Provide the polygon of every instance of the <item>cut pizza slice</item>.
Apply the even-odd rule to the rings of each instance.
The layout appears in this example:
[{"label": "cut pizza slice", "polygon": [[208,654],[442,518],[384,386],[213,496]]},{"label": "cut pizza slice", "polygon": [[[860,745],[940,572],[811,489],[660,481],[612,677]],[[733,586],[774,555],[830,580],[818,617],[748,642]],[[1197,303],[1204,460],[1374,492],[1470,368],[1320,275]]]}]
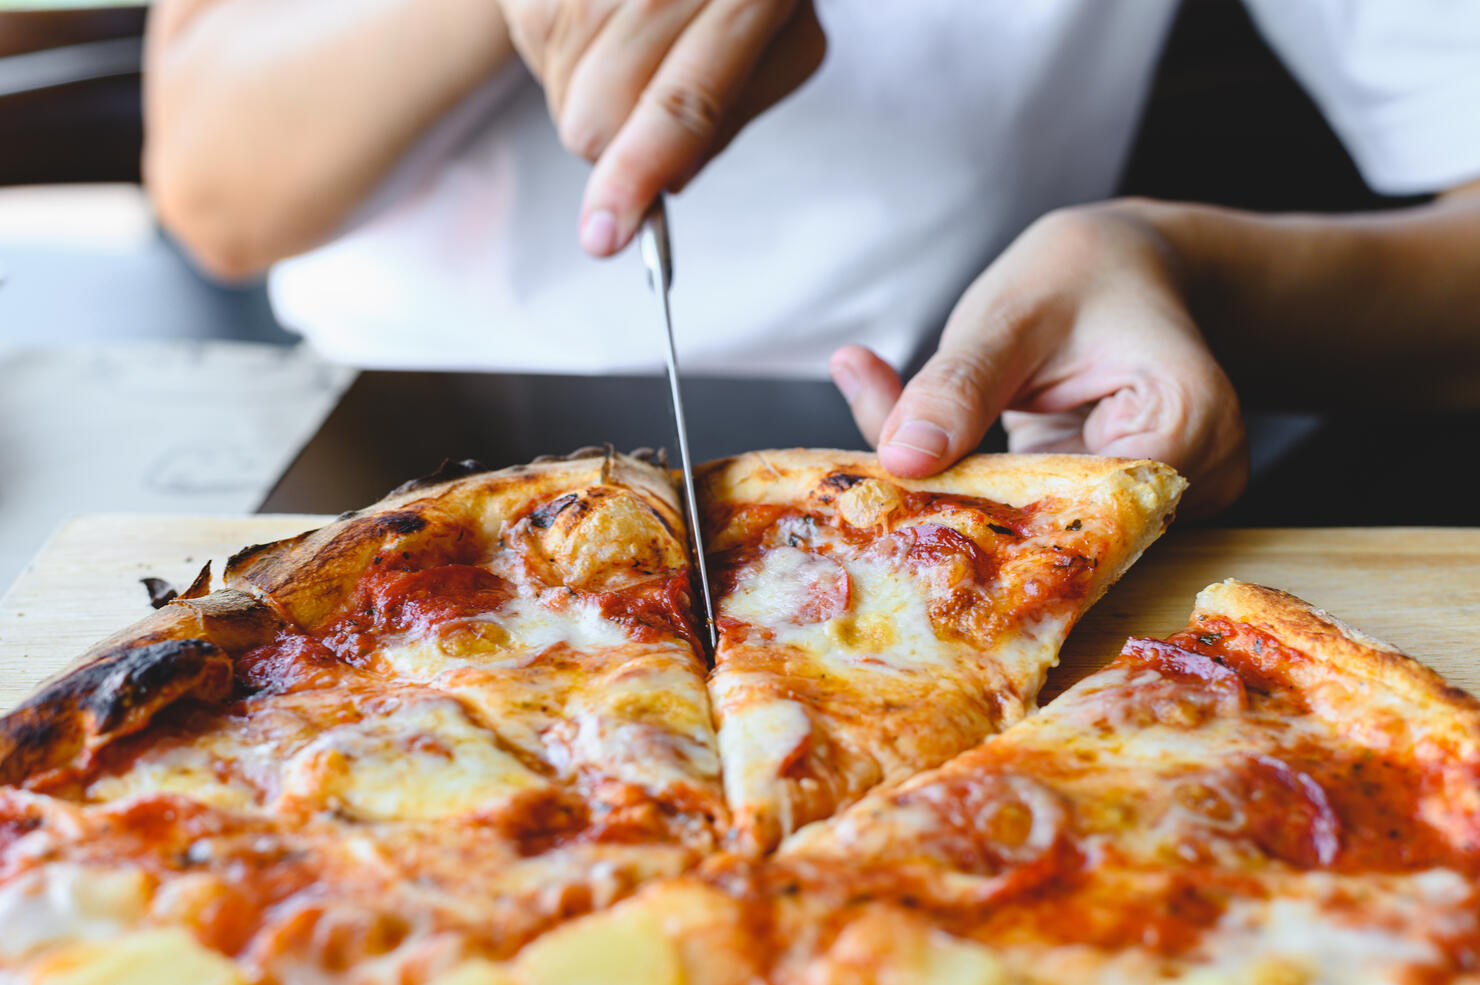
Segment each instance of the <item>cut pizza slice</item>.
[{"label": "cut pizza slice", "polygon": [[922,939],[984,969],[983,982],[1135,981],[1348,983],[1473,981],[1480,948],[1480,704],[1403,654],[1282,592],[1227,581],[1201,592],[1190,626],[1165,641],[1132,639],[1117,660],[1064,693],[1038,714],[945,765],[797,833],[751,881],[752,895],[774,904],[775,939],[794,942],[771,971],[772,981],[928,981],[916,965]]},{"label": "cut pizza slice", "polygon": [[[383,976],[416,982],[463,955],[499,957],[556,921],[612,901],[648,880],[690,869],[714,844],[726,818],[701,656],[694,642],[683,519],[666,472],[636,458],[599,452],[490,473],[465,466],[404,487],[382,502],[297,538],[244,550],[228,563],[226,590],[173,603],[104,645],[0,722],[0,925],[25,929],[0,935],[0,969],[90,967],[98,940],[123,942],[116,955],[178,946],[177,928],[211,953],[230,957],[247,979],[296,980],[371,961]],[[117,884],[106,907],[84,887]],[[115,961],[93,976],[121,976]]]},{"label": "cut pizza slice", "polygon": [[977,455],[928,480],[904,480],[887,475],[869,453],[793,450],[749,453],[701,469],[700,496],[718,602],[720,642],[710,682],[727,798],[734,820],[730,847],[762,853],[800,825],[829,815],[879,783],[894,783],[943,762],[1027,714],[1072,625],[1165,528],[1186,482],[1161,463],[1076,456]]}]

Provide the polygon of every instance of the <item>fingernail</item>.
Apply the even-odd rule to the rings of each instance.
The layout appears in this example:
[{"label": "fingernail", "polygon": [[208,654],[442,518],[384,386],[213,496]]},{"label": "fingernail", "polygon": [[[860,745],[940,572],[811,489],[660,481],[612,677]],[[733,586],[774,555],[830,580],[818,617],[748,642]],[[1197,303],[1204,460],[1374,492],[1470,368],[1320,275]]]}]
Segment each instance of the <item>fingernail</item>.
[{"label": "fingernail", "polygon": [[851,404],[855,399],[861,387],[861,382],[857,375],[849,368],[842,366],[832,368],[832,378],[835,384],[847,402]]},{"label": "fingernail", "polygon": [[607,210],[599,210],[589,214],[583,221],[579,233],[579,242],[582,249],[593,256],[608,256],[617,249],[617,233],[614,214]]},{"label": "fingernail", "polygon": [[938,458],[945,453],[949,446],[950,436],[945,430],[932,422],[921,420],[910,420],[901,425],[890,438],[887,444],[905,448],[918,452],[931,458]]}]

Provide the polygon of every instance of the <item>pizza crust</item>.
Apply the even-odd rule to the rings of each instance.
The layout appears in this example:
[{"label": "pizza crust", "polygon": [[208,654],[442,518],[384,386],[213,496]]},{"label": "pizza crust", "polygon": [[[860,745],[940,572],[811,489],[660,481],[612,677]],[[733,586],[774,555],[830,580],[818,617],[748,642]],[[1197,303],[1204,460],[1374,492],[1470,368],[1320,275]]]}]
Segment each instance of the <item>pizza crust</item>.
[{"label": "pizza crust", "polygon": [[[1480,755],[1480,700],[1446,682],[1440,674],[1391,645],[1353,627],[1333,615],[1283,591],[1230,579],[1206,587],[1197,595],[1192,622],[1219,617],[1259,628],[1309,658],[1300,665],[1288,667],[1293,683],[1311,692],[1328,685],[1350,682],[1374,687],[1384,695],[1407,705],[1424,716],[1423,731],[1430,740],[1443,736],[1453,743],[1453,752],[1466,758]],[[1365,707],[1356,705],[1345,710],[1351,720],[1361,719]],[[1416,731],[1417,724],[1410,719],[1406,724]]]},{"label": "pizza crust", "polygon": [[153,614],[92,648],[61,674],[43,684],[36,693],[0,719],[0,785],[19,785],[48,773],[83,767],[99,749],[146,726],[161,710],[186,698],[216,703],[229,697],[233,684],[233,656],[272,639],[283,623],[267,605],[244,593],[228,589],[197,598],[177,598]]},{"label": "pizza crust", "polygon": [[1092,605],[1141,555],[1173,521],[1177,502],[1188,484],[1175,470],[1159,462],[1080,455],[987,454],[970,456],[937,475],[921,479],[898,478],[882,468],[874,453],[842,450],[793,448],[751,452],[707,463],[697,471],[698,494],[701,504],[742,503],[794,505],[805,500],[826,477],[840,473],[872,479],[910,491],[942,492],[992,500],[1019,508],[1050,497],[1064,496],[1100,515],[1122,540],[1110,552],[1120,563],[1098,569],[1087,603]]},{"label": "pizza crust", "polygon": [[1187,483],[1173,469],[1159,462],[1080,455],[983,454],[971,456],[935,476],[918,479],[896,477],[882,468],[874,453],[847,450],[794,448],[750,452],[704,464],[697,470],[701,499],[786,505],[806,496],[824,476],[841,471],[883,480],[911,491],[938,491],[989,499],[1013,506],[1022,506],[1058,492],[1076,491],[1098,483],[1101,495],[1109,499],[1125,498],[1146,509],[1158,503],[1174,503]]},{"label": "pizza crust", "polygon": [[[247,548],[228,559],[226,584],[263,597],[301,628],[315,625],[342,606],[366,571],[386,557],[433,555],[442,563],[461,560],[472,563],[482,559],[493,546],[469,535],[482,530],[496,536],[503,523],[556,496],[606,486],[631,493],[655,516],[668,535],[682,543],[684,524],[677,496],[667,474],[642,459],[608,450],[583,450],[578,456],[536,462],[495,471],[481,471],[477,463],[465,462],[404,485],[370,508],[345,514],[329,525],[287,540]],[[584,546],[600,547],[593,537]],[[622,531],[607,530],[609,537]]]}]

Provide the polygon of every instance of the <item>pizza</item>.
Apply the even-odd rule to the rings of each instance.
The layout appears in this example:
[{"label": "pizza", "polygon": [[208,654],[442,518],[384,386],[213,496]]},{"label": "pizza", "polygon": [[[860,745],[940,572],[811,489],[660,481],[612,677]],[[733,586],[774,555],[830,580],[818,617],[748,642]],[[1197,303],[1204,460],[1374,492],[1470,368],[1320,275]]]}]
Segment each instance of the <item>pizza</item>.
[{"label": "pizza", "polygon": [[571,913],[602,907],[646,881],[687,871],[716,847],[727,818],[689,587],[687,541],[673,488],[664,472],[633,457],[597,454],[495,472],[455,467],[302,537],[245,549],[229,560],[225,589],[202,595],[203,583],[89,655],[0,721],[0,965],[26,981],[154,981],[178,965],[183,981],[425,980],[470,954],[498,958]]},{"label": "pizza", "polygon": [[464,462],[300,537],[238,552],[214,593],[208,575],[149,618],[102,644],[0,721],[0,983],[387,982],[442,985],[1147,981],[1248,982],[1469,981],[1480,977],[1480,706],[1408,657],[1285,594],[1232,581],[1203,591],[1189,627],[1166,640],[1132,640],[1109,665],[1035,712],[1036,694],[1072,623],[1167,525],[1183,482],[1163,465],[1072,456],[980,456],[930,480],[895,480],[860,453],[791,450],[745,454],[701,469],[699,498],[719,607],[719,651],[705,654],[690,580],[689,535],[668,473],[642,458],[595,451],[491,473]]},{"label": "pizza", "polygon": [[790,450],[747,454],[711,465],[698,476],[717,588],[719,644],[710,685],[727,801],[733,816],[729,848],[752,853],[766,851],[799,826],[830,815],[876,785],[894,783],[945,761],[1027,714],[1071,626],[1161,532],[1185,482],[1164,466],[1085,457],[1000,455],[971,458],[943,476],[919,482],[885,474],[871,454]]},{"label": "pizza", "polygon": [[766,859],[713,855],[696,871],[648,885],[612,909],[565,924],[521,954],[505,982],[579,952],[587,939],[629,956],[648,982],[1000,985],[1077,982],[1293,985],[1480,981],[1480,703],[1402,653],[1281,591],[1228,580],[1200,592],[1189,626],[1165,640],[1130,639],[1119,656],[1033,715],[936,769],[868,795],[838,814],[799,830]]}]

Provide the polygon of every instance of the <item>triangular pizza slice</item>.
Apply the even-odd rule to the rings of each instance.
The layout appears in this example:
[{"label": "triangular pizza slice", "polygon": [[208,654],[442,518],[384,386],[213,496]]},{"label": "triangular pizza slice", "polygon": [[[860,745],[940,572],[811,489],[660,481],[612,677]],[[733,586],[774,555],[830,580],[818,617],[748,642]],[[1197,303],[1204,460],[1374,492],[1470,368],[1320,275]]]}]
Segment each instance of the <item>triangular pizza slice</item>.
[{"label": "triangular pizza slice", "polygon": [[1189,626],[1166,641],[1132,639],[1114,662],[1071,688],[1038,714],[949,763],[796,834],[749,883],[753,899],[767,902],[774,940],[786,941],[769,973],[773,982],[935,981],[928,969],[952,965],[971,974],[939,980],[1002,983],[1097,981],[1365,983],[1474,981],[1480,946],[1480,704],[1412,659],[1284,593],[1230,580],[1202,591]]},{"label": "triangular pizza slice", "polygon": [[876,784],[897,782],[952,757],[1027,714],[1069,630],[1084,612],[1166,527],[1185,482],[1164,464],[1080,456],[977,455],[926,481],[892,478],[869,453],[801,449],[749,453],[701,468],[699,493],[718,602],[720,641],[709,688],[717,718],[726,795],[734,820],[730,847],[762,853],[791,831],[852,802]]},{"label": "triangular pizza slice", "polygon": [[0,971],[86,968],[89,981],[123,980],[140,963],[229,971],[251,980],[325,980],[364,966],[387,980],[423,981],[462,956],[500,957],[554,921],[610,902],[644,881],[690,868],[713,847],[727,824],[702,656],[696,644],[683,517],[667,472],[635,458],[598,451],[496,472],[456,466],[298,538],[244,550],[229,562],[226,590],[177,601],[99,648],[0,722]]}]

